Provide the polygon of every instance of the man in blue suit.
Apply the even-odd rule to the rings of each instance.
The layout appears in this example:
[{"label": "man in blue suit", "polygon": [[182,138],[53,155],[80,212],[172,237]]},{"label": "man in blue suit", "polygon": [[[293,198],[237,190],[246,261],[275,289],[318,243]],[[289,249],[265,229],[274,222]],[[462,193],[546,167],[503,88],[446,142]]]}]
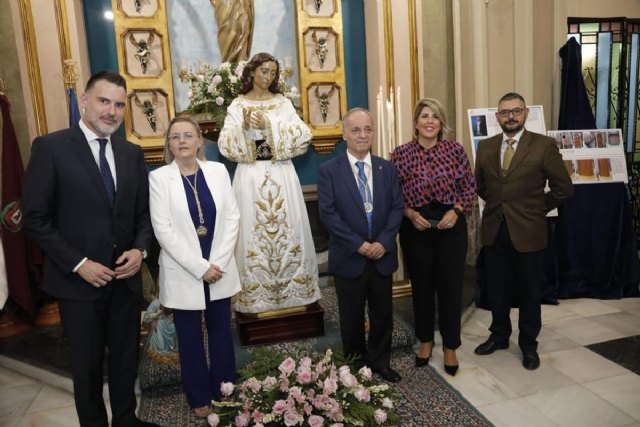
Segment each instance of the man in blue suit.
[{"label": "man in blue suit", "polygon": [[[392,299],[392,274],[398,268],[396,238],[403,216],[404,200],[399,184],[395,167],[387,161],[370,153],[374,130],[371,112],[361,108],[356,108],[349,111],[343,119],[343,137],[347,144],[347,153],[331,160],[320,166],[318,174],[318,192],[320,216],[330,235],[329,250],[329,270],[334,276],[339,307],[342,341],[345,355],[354,357],[356,367],[366,364],[387,381],[396,382],[401,380],[401,376],[390,367],[390,353],[393,322]],[[368,301],[370,327],[367,346],[365,339],[364,309]]]}]

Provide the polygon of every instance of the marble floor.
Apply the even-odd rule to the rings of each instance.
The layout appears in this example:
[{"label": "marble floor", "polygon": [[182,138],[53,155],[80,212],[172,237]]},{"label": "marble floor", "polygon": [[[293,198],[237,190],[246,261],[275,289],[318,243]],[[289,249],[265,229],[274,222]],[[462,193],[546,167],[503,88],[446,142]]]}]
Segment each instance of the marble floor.
[{"label": "marble floor", "polygon": [[[454,387],[496,426],[569,427],[640,426],[640,376],[602,357],[585,347],[592,344],[640,334],[640,298],[617,300],[600,300],[586,299],[562,300],[558,306],[543,305],[543,327],[540,338],[541,367],[536,371],[527,371],[521,365],[520,353],[516,341],[512,340],[509,350],[500,350],[489,356],[475,356],[472,349],[486,338],[491,313],[481,309],[469,309],[465,312],[462,346],[459,351],[460,370],[454,378],[443,373],[441,344],[436,341],[431,364]],[[48,427],[77,426],[78,422],[71,393],[71,380],[0,355],[0,426],[15,427],[19,426]],[[512,310],[513,325],[517,326],[517,310]],[[518,337],[516,330],[512,338]]]}]

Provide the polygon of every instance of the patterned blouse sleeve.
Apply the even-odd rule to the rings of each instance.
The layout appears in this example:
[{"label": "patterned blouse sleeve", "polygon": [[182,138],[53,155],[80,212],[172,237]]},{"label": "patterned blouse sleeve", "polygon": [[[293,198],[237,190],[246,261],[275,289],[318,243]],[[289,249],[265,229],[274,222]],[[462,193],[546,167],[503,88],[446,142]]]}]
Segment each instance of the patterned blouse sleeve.
[{"label": "patterned blouse sleeve", "polygon": [[476,185],[475,177],[474,177],[469,160],[461,144],[457,144],[458,170],[456,182],[456,204],[461,204],[464,208],[464,210],[467,215],[471,214]]}]

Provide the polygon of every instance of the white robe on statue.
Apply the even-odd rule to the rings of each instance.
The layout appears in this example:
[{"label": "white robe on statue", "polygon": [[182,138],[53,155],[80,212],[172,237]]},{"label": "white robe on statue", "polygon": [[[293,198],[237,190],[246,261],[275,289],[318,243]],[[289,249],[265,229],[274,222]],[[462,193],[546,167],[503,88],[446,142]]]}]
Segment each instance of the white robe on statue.
[{"label": "white robe on statue", "polygon": [[[299,117],[288,99],[279,94],[268,100],[262,101],[250,100],[241,95],[232,102],[227,111],[227,116],[219,137],[218,143],[221,154],[232,161],[238,162],[233,181],[233,187],[241,215],[239,235],[236,247],[236,260],[242,283],[242,291],[234,297],[234,310],[246,313],[257,313],[309,304],[320,299],[316,256],[309,221],[301,187],[294,167],[290,159],[306,153],[312,136],[310,130]],[[243,109],[265,112],[268,122],[265,130],[243,130]],[[256,140],[264,139],[271,146],[272,160],[257,160]]]}]

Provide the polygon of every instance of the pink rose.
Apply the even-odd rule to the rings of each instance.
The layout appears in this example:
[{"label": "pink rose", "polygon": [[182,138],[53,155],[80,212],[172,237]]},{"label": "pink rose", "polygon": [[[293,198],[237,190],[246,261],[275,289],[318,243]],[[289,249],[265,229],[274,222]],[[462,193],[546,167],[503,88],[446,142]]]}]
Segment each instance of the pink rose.
[{"label": "pink rose", "polygon": [[244,69],[244,65],[240,65],[240,63],[236,68],[234,72],[237,75],[235,76],[241,77]]},{"label": "pink rose", "polygon": [[261,423],[263,418],[265,414],[257,410],[254,410],[251,416],[251,417],[255,424],[256,423]]},{"label": "pink rose", "polygon": [[284,425],[290,427],[299,424],[301,420],[301,416],[297,413],[294,411],[287,411],[284,415]]},{"label": "pink rose", "polygon": [[277,400],[274,405],[273,408],[273,412],[280,414],[284,413],[287,409],[288,407],[287,402],[284,400]]},{"label": "pink rose", "polygon": [[187,91],[186,95],[188,99],[192,99],[193,97],[193,93],[190,89],[189,91]]},{"label": "pink rose", "polygon": [[219,425],[220,420],[219,416],[215,413],[212,413],[207,416],[207,421],[210,427],[215,427]]},{"label": "pink rose", "polygon": [[294,360],[290,357],[289,357],[283,361],[280,365],[278,369],[283,373],[287,375],[291,373],[295,370],[296,364]]},{"label": "pink rose", "polygon": [[235,416],[235,423],[237,427],[245,427],[249,425],[250,420],[246,413],[241,413]]},{"label": "pink rose", "polygon": [[346,387],[353,387],[358,384],[358,382],[355,376],[351,374],[348,374],[340,377],[341,381]]},{"label": "pink rose", "polygon": [[306,384],[312,381],[312,375],[308,368],[304,368],[299,371],[299,372],[297,376],[297,382],[301,384]]},{"label": "pink rose", "polygon": [[276,378],[272,376],[267,376],[263,381],[263,388],[268,391],[272,390],[277,383],[277,379]]},{"label": "pink rose", "polygon": [[216,74],[212,79],[212,83],[216,84],[216,85],[222,82],[223,80],[221,76]]},{"label": "pink rose", "polygon": [[219,106],[223,105],[224,101],[224,98],[223,98],[219,96],[217,97],[216,97],[215,101],[218,106]]},{"label": "pink rose", "polygon": [[220,389],[223,396],[229,396],[233,393],[234,389],[234,384],[230,382],[222,382],[220,386]]},{"label": "pink rose", "polygon": [[311,427],[320,427],[324,425],[324,418],[320,416],[316,415],[313,415],[309,417],[308,421],[308,425]]},{"label": "pink rose", "polygon": [[349,366],[345,365],[344,365],[339,368],[338,375],[341,377],[346,375],[350,373],[350,369]]},{"label": "pink rose", "polygon": [[384,411],[380,409],[376,409],[374,413],[374,418],[377,424],[381,425],[382,424],[386,422],[387,418],[387,413]]}]

